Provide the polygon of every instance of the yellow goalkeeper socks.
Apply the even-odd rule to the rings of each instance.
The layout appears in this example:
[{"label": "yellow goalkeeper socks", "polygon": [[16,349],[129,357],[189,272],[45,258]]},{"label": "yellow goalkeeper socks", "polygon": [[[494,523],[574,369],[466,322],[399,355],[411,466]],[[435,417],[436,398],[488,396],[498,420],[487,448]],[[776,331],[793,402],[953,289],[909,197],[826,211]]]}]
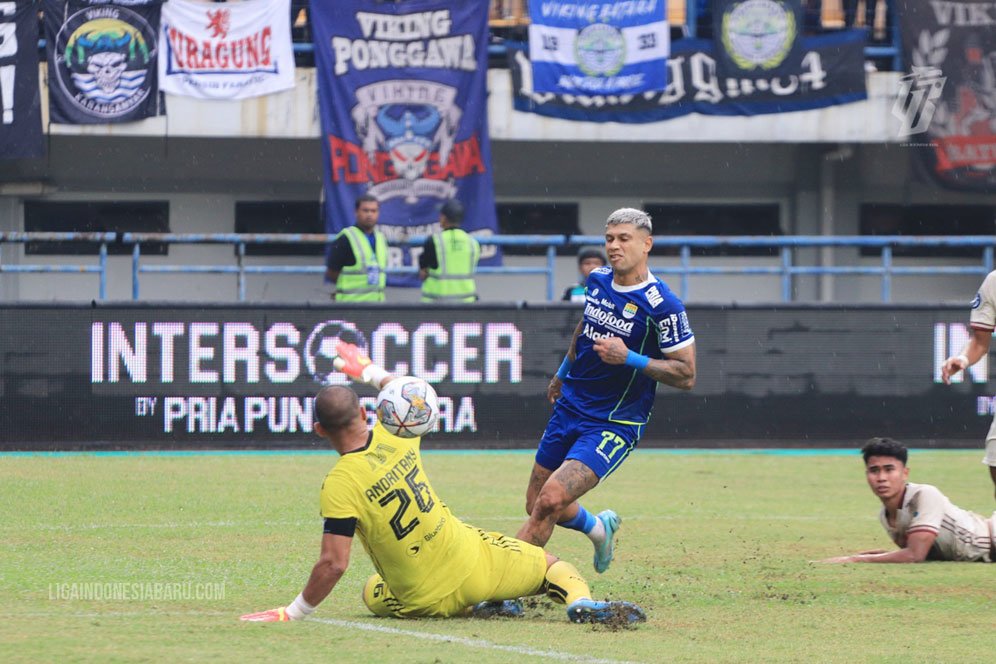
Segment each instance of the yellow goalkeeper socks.
[{"label": "yellow goalkeeper socks", "polygon": [[569,605],[578,599],[591,597],[589,586],[585,580],[573,565],[563,560],[559,560],[548,568],[545,578],[545,593],[555,602]]}]

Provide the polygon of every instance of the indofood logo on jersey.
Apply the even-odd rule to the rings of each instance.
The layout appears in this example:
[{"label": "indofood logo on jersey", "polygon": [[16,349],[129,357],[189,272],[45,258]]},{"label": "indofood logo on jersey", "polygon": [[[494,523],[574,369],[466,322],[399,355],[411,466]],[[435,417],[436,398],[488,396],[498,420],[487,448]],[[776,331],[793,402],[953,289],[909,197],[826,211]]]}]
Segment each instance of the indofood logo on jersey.
[{"label": "indofood logo on jersey", "polygon": [[767,70],[777,68],[785,59],[791,50],[797,35],[795,15],[791,9],[777,0],[748,0],[733,4],[723,15],[721,35],[723,46],[731,58],[741,69],[748,70],[760,69]]},{"label": "indofood logo on jersey", "polygon": [[634,325],[634,321],[627,321],[590,303],[586,303],[584,314],[585,317],[625,336],[629,336],[632,332]]},{"label": "indofood logo on jersey", "polygon": [[151,89],[148,79],[150,65],[156,57],[156,42],[154,30],[142,16],[123,7],[104,6],[82,10],[71,16],[62,27],[57,36],[57,44],[64,45],[56,61],[55,76],[69,99],[82,110],[92,115],[105,118],[115,118],[127,114],[146,99]]},{"label": "indofood logo on jersey", "polygon": [[626,56],[626,42],[621,30],[613,26],[602,23],[597,23],[584,28],[578,33],[575,44],[575,54],[578,66],[584,73],[590,76],[612,76],[619,72],[625,64]]}]

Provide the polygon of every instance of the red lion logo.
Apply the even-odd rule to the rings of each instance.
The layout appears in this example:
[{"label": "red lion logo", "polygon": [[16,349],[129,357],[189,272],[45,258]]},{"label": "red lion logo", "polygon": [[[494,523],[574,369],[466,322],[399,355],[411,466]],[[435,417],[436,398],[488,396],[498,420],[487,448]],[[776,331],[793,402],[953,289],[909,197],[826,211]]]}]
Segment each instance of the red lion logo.
[{"label": "red lion logo", "polygon": [[211,37],[225,39],[229,30],[230,20],[230,10],[226,9],[220,9],[215,11],[207,10],[207,16],[209,20],[206,28],[212,30]]}]

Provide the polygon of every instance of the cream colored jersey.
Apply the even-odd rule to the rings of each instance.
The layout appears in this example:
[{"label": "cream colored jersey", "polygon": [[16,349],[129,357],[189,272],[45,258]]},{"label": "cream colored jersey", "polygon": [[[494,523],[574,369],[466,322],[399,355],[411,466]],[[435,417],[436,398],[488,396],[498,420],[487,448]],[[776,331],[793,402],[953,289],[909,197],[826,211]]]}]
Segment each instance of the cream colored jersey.
[{"label": "cream colored jersey", "polygon": [[993,562],[993,530],[996,525],[996,513],[988,519],[953,505],[947,497],[932,485],[907,483],[902,508],[897,511],[894,527],[889,525],[884,507],[880,514],[880,521],[892,540],[900,547],[906,547],[908,535],[917,532],[931,532],[937,536],[927,557],[931,560]]},{"label": "cream colored jersey", "polygon": [[422,464],[419,438],[394,437],[377,422],[366,447],[343,455],[323,482],[320,501],[322,517],[334,519],[356,519],[356,532],[379,573],[397,597],[408,607],[414,609],[434,604],[460,587],[477,565],[481,538],[478,530],[459,521],[439,498],[430,484]]},{"label": "cream colored jersey", "polygon": [[996,328],[996,271],[988,273],[971,304],[970,324],[972,328],[976,329],[992,331]]}]

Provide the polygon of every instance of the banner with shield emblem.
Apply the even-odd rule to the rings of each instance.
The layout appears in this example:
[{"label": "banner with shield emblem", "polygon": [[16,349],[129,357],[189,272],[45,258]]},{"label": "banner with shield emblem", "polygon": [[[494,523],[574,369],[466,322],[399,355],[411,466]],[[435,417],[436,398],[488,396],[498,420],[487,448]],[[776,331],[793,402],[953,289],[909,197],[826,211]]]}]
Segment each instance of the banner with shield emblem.
[{"label": "banner with shield emblem", "polygon": [[[486,107],[487,41],[487,3],[452,0],[408,0],[403,3],[385,3],[372,0],[340,0],[312,5],[322,133],[325,198],[324,209],[327,231],[334,234],[354,223],[354,204],[359,194],[370,193],[380,201],[379,228],[393,243],[438,231],[439,208],[449,198],[458,198],[466,210],[463,229],[475,235],[492,234],[497,228]],[[412,264],[409,250],[392,246],[389,268]],[[501,260],[494,246],[483,246],[481,265],[495,265]],[[389,285],[417,285],[414,277],[389,279]]]},{"label": "banner with shield emblem", "polygon": [[50,120],[55,123],[78,124],[99,124],[135,121],[160,114],[161,110],[157,80],[157,42],[161,5],[161,0],[129,0],[119,3],[93,0],[45,0],[44,11],[47,45]]},{"label": "banner with shield emblem", "polygon": [[669,26],[666,19],[666,0],[636,0],[628,2],[607,2],[596,0],[551,0],[530,2],[529,52],[534,90],[538,92],[585,95],[623,95],[664,90],[667,84],[667,59],[669,52]]}]

